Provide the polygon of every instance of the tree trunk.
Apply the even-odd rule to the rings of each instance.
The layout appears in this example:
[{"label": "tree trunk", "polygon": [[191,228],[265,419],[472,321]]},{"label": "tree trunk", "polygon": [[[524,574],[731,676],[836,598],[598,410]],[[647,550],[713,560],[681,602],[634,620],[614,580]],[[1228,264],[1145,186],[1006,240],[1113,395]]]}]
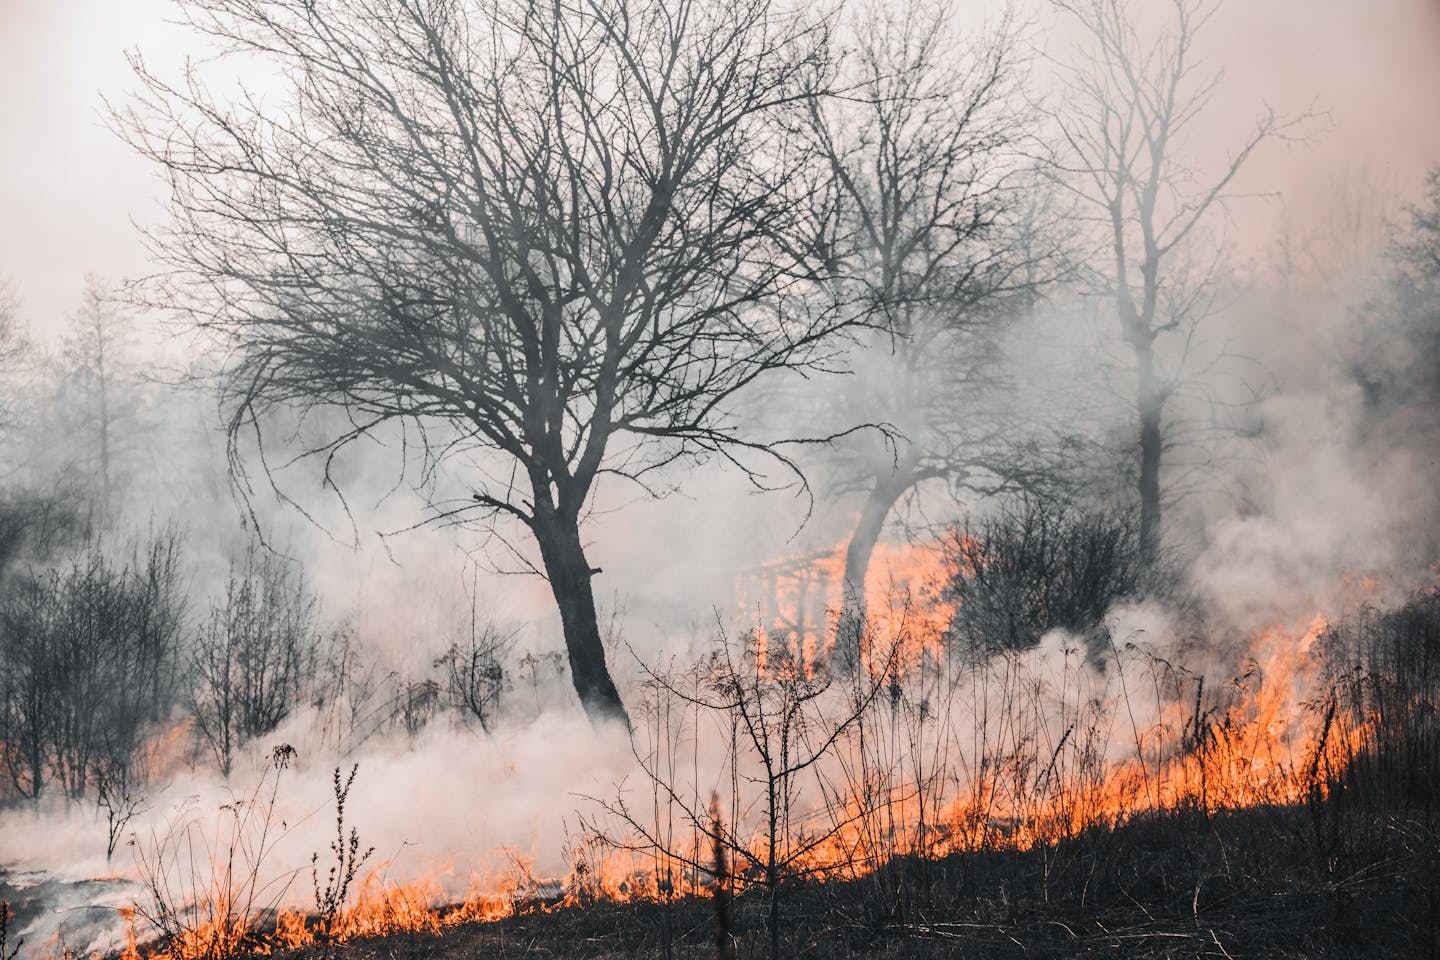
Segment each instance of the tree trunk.
[{"label": "tree trunk", "polygon": [[1158,546],[1161,519],[1160,474],[1163,445],[1161,419],[1163,402],[1154,372],[1152,350],[1147,346],[1136,348],[1138,380],[1137,403],[1140,425],[1140,466],[1138,486],[1141,507],[1139,543],[1142,558],[1147,562],[1153,558]]},{"label": "tree trunk", "polygon": [[535,531],[547,577],[560,612],[573,682],[582,705],[592,723],[619,722],[629,729],[629,717],[608,670],[591,584],[592,570],[584,553],[577,523],[557,513],[536,520]]},{"label": "tree trunk", "polygon": [[769,895],[767,926],[769,945],[768,960],[779,960],[779,899],[780,895],[779,866],[777,859],[777,832],[779,828],[779,819],[776,776],[767,758],[766,762],[768,797],[768,846],[766,864],[766,884]]},{"label": "tree trunk", "polygon": [[837,662],[852,671],[861,665],[862,642],[868,610],[865,589],[869,564],[888,515],[900,496],[914,483],[907,471],[887,478],[878,478],[868,495],[846,549],[842,589],[842,609],[838,624],[834,654]]}]

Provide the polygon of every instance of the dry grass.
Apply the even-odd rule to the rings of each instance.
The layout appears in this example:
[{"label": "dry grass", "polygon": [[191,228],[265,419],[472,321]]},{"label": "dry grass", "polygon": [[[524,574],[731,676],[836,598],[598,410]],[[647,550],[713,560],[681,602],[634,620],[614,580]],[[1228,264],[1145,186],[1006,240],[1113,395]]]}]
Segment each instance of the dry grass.
[{"label": "dry grass", "polygon": [[[563,892],[547,899],[533,879],[447,910],[432,899],[395,913],[427,922],[385,922],[403,888],[361,889],[357,902],[334,912],[354,918],[338,950],[359,957],[716,955],[715,863],[725,861],[726,937],[738,956],[901,957],[977,956],[1292,957],[1440,956],[1440,745],[1435,708],[1440,682],[1440,598],[1425,595],[1394,614],[1363,610],[1339,624],[1273,634],[1277,655],[1254,664],[1221,694],[1201,679],[1139,650],[1117,651],[1105,696],[1081,685],[1068,661],[1041,684],[1019,656],[966,664],[915,657],[870,677],[827,678],[771,649],[767,671],[753,657],[712,660],[711,675],[652,677],[651,698],[637,716],[636,758],[648,775],[643,804],[620,797],[599,806],[587,832],[568,841],[572,871]],[[720,737],[724,764],[705,771],[706,737]]]}]

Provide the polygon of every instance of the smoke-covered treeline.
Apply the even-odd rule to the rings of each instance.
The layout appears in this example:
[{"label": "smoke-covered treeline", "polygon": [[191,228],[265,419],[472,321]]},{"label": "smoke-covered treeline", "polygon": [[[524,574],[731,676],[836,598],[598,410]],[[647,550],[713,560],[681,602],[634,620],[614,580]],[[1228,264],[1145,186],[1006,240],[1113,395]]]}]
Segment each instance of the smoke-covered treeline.
[{"label": "smoke-covered treeline", "polygon": [[[10,466],[0,517],[0,805],[62,800],[98,804],[111,821],[110,849],[150,792],[197,766],[229,776],[234,754],[302,712],[323,729],[319,739],[348,749],[395,728],[413,735],[441,711],[484,727],[514,684],[502,668],[506,637],[472,610],[471,624],[445,635],[450,644],[435,657],[397,670],[360,648],[342,612],[326,611],[300,563],[263,541],[223,499],[224,475],[192,448],[185,418],[174,410],[196,396],[190,387],[141,374],[139,331],[125,328],[127,309],[116,287],[88,277],[68,335],[53,352],[25,337],[18,301],[6,300],[5,376],[11,405],[3,440]],[[155,478],[153,457],[172,457],[168,465],[215,484],[171,498],[173,476]],[[532,670],[534,684],[549,683],[548,669]],[[195,510],[216,516],[215,523],[195,523]]]}]

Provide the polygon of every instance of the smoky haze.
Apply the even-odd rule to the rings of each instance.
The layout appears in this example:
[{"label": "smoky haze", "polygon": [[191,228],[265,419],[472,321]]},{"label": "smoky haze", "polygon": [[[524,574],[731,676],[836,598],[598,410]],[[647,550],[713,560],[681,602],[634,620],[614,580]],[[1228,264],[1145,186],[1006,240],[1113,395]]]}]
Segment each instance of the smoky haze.
[{"label": "smoky haze", "polygon": [[[1220,169],[1266,105],[1301,122],[1246,163],[1206,236],[1225,249],[1225,279],[1196,355],[1236,360],[1202,395],[1177,396],[1170,414],[1188,426],[1166,467],[1177,480],[1163,530],[1184,562],[1185,607],[1168,595],[1109,609],[1109,631],[1167,653],[1189,648],[1197,605],[1213,638],[1193,653],[1199,670],[1234,671],[1254,630],[1341,613],[1346,577],[1376,578],[1395,601],[1430,575],[1440,537],[1440,499],[1432,481],[1440,435],[1406,400],[1368,394],[1355,369],[1362,354],[1386,377],[1405,378],[1408,359],[1364,352],[1403,335],[1389,320],[1358,320],[1386,295],[1388,242],[1440,155],[1440,6],[1428,0],[1392,0],[1384,5],[1231,2],[1209,24],[1198,54],[1225,73],[1217,100],[1189,136],[1189,159],[1200,175]],[[293,825],[277,860],[299,865],[329,841],[329,770],[359,762],[354,822],[395,874],[432,874],[451,895],[521,859],[537,874],[559,875],[572,866],[562,830],[579,830],[576,811],[635,771],[625,735],[587,723],[563,662],[567,643],[535,550],[516,528],[426,522],[432,505],[470,497],[467,469],[501,477],[509,467],[489,450],[464,455],[431,475],[397,433],[370,436],[334,461],[335,490],[309,462],[281,470],[276,488],[241,438],[250,489],[237,489],[217,398],[182,374],[211,362],[208,343],[167,318],[127,305],[133,325],[126,363],[140,390],[132,440],[114,454],[124,465],[105,546],[122,552],[168,524],[178,530],[186,557],[187,637],[221,604],[254,530],[305,578],[323,629],[346,636],[399,718],[355,741],[330,735],[336,700],[304,706],[240,749],[228,778],[202,748],[173,761],[131,827],[141,836],[160,834],[182,808],[211,810],[267,768],[275,742],[298,748],[281,814]],[[139,86],[125,55],[137,49],[158,73],[175,72],[195,50],[164,2],[0,0],[0,274],[15,291],[18,317],[37,343],[22,388],[42,412],[61,408],[69,395],[44,392],[65,357],[89,274],[119,285],[155,271],[139,230],[164,221],[165,187],[152,165],[117,135],[105,101],[121,107]],[[834,481],[826,452],[807,446],[794,456],[810,488],[771,461],[760,485],[716,459],[657,473],[650,491],[607,477],[594,490],[582,529],[610,664],[623,694],[639,699],[648,669],[702,658],[719,632],[736,638],[758,623],[766,599],[737,586],[758,568],[844,548],[864,497]],[[1005,375],[986,402],[1004,406],[1039,437],[1062,437],[1076,454],[1059,469],[1085,506],[1128,497],[1134,410],[1111,306],[1071,276],[1007,317],[995,364]],[[118,871],[96,847],[93,807],[52,796],[0,811],[0,867],[47,871],[76,880]],[[493,729],[408,715],[443,697],[442,659],[484,627],[504,636],[505,691]],[[882,527],[884,544],[933,543],[963,520],[993,515],[997,500],[943,479],[918,485]],[[738,416],[782,436],[804,435],[836,401],[835,378],[815,376],[737,406]],[[14,487],[55,485],[91,468],[74,431],[61,440],[19,424]],[[1018,10],[1039,104],[1054,103],[1049,59],[1066,60],[1081,37],[1049,7]],[[856,389],[894,377],[884,337],[847,344],[835,362]],[[1058,678],[1085,637],[1056,630],[1035,650],[1036,671]],[[1243,430],[1215,430],[1215,409],[1244,396]],[[317,419],[283,423],[277,436],[324,429]],[[1161,21],[1170,4],[1147,0],[1140,17]],[[425,784],[423,793],[374,788],[375,784]],[[899,456],[871,431],[881,458]],[[719,754],[703,760],[719,778]]]}]

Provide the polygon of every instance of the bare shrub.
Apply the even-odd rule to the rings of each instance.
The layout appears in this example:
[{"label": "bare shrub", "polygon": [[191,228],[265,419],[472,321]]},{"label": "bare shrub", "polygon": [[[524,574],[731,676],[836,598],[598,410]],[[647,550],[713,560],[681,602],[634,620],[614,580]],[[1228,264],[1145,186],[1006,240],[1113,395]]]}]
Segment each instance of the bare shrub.
[{"label": "bare shrub", "polygon": [[406,734],[412,738],[417,737],[439,710],[441,705],[441,686],[434,678],[407,679],[402,677],[397,679],[395,702],[397,706],[395,717]]},{"label": "bare shrub", "polygon": [[323,647],[313,699],[317,712],[317,730],[322,740],[329,743],[341,754],[354,750],[375,734],[388,718],[381,704],[382,693],[386,675],[374,658],[359,648],[350,629],[343,624],[334,631]]},{"label": "bare shrub", "polygon": [[283,744],[272,751],[271,762],[248,794],[237,796],[221,807],[219,824],[210,832],[193,804],[185,807],[162,830],[136,845],[136,865],[147,899],[136,907],[136,914],[153,928],[170,960],[226,960],[246,954],[259,944],[259,931],[273,926],[295,874],[291,871],[266,876],[267,861],[287,830],[275,811],[281,776],[295,756],[294,748]]},{"label": "bare shrub", "polygon": [[116,848],[128,825],[143,808],[145,798],[136,791],[131,781],[131,773],[129,764],[113,764],[103,766],[97,771],[95,779],[97,811],[103,811],[106,824],[106,863],[112,860]]},{"label": "bare shrub", "polygon": [[296,707],[315,694],[316,671],[329,638],[317,624],[317,603],[303,575],[251,539],[239,564],[232,566],[223,603],[213,605],[208,617],[196,635],[191,654],[194,687],[188,704],[198,732],[213,755],[223,775],[229,776],[235,751],[247,741],[274,731]]},{"label": "bare shrub", "polygon": [[[650,817],[633,807],[621,790],[613,800],[590,799],[628,832],[619,836],[594,819],[585,825],[607,845],[652,858],[665,880],[673,883],[678,868],[697,876],[711,869],[714,845],[721,845],[738,870],[731,876],[740,884],[761,889],[767,902],[766,924],[771,960],[779,955],[782,898],[786,883],[830,869],[822,853],[847,825],[802,808],[803,785],[844,734],[879,697],[895,664],[895,650],[872,659],[874,670],[855,680],[860,694],[851,698],[834,691],[826,664],[805,662],[788,648],[752,632],[737,646],[722,634],[714,654],[685,678],[646,671],[654,700],[644,706],[673,717],[675,703],[696,709],[696,753],[702,715],[728,742],[730,829],[725,831],[702,799],[698,781],[687,783],[676,754],[682,739],[668,722],[658,726],[660,736],[645,749],[632,737],[633,756],[652,791]],[[690,829],[675,831],[677,818]],[[752,789],[759,795],[754,803],[747,796]]]},{"label": "bare shrub", "polygon": [[532,650],[526,652],[517,663],[517,676],[526,681],[530,689],[530,709],[537,715],[541,712],[543,705],[544,688],[564,678],[566,670],[565,655],[559,651],[544,652],[537,654]]},{"label": "bare shrub", "polygon": [[1126,511],[1084,511],[1031,496],[1008,501],[995,513],[950,533],[946,550],[950,576],[947,593],[957,606],[949,632],[959,651],[981,653],[1032,648],[1048,630],[1059,628],[1083,635],[1097,627],[1114,602],[1144,596],[1151,581],[1140,544],[1138,521]]},{"label": "bare shrub", "polygon": [[155,536],[121,563],[94,546],[64,567],[30,571],[12,583],[0,601],[0,744],[0,755],[13,792],[19,796],[36,800],[51,781],[70,799],[80,800],[97,781],[132,784],[144,780],[145,772],[134,768],[155,725],[169,719],[177,694],[180,633],[184,615],[178,535],[171,530]]},{"label": "bare shrub", "polygon": [[340,767],[336,767],[333,774],[333,790],[336,814],[336,837],[329,845],[335,861],[329,867],[325,884],[320,883],[318,869],[319,853],[312,855],[312,882],[317,918],[317,939],[328,948],[333,945],[339,933],[338,922],[358,870],[373,854],[375,848],[369,847],[361,854],[358,832],[352,827],[347,837],[345,829],[345,806],[358,769],[356,763],[342,784]]},{"label": "bare shrub", "polygon": [[507,677],[501,659],[515,638],[513,633],[503,633],[491,623],[481,626],[472,607],[470,630],[467,639],[452,644],[434,663],[442,675],[447,705],[468,719],[474,719],[486,733],[490,731],[500,708],[501,697],[507,688]]}]

